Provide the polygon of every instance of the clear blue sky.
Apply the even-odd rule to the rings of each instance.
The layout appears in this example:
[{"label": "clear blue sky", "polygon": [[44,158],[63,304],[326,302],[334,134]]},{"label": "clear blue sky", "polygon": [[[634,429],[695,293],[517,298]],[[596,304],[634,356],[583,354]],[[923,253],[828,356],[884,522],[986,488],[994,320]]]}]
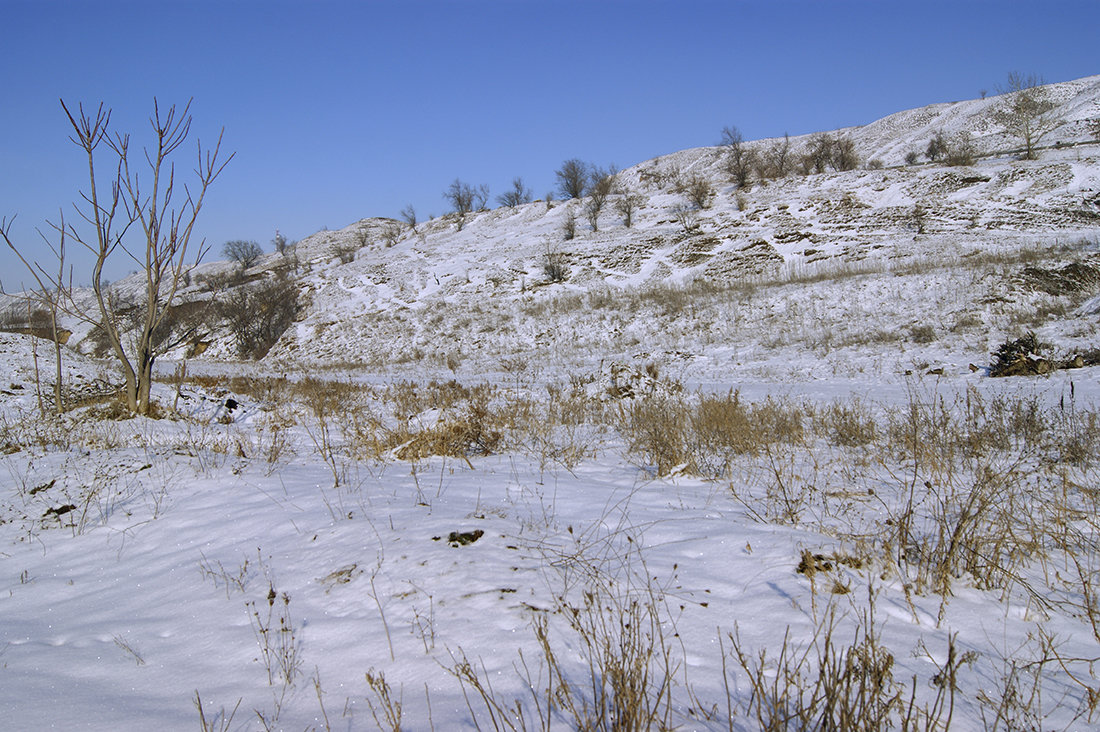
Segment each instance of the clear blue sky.
[{"label": "clear blue sky", "polygon": [[[393,216],[410,203],[422,218],[447,211],[442,192],[455,178],[489,186],[494,200],[520,175],[539,198],[554,188],[554,170],[568,157],[624,167],[680,149],[717,143],[722,126],[738,125],[746,139],[833,129],[868,122],[903,109],[991,93],[1012,69],[1041,75],[1050,83],[1100,73],[1100,2],[1047,0],[710,1],[706,0],[380,0],[346,1],[0,0],[4,41],[0,48],[0,216],[18,215],[12,232],[32,256],[45,260],[35,229],[77,200],[87,172],[57,99],[113,107],[112,127],[145,144],[154,95],[164,106],[193,99],[194,133],[206,144],[225,126],[224,147],[237,155],[213,187],[198,227],[217,259],[227,239],[254,239],[268,249],[276,227],[293,240],[369,216]],[[0,279],[9,291],[27,279],[6,249],[0,253]],[[110,272],[116,278],[135,268],[123,260]],[[180,168],[192,167],[190,146]]]}]

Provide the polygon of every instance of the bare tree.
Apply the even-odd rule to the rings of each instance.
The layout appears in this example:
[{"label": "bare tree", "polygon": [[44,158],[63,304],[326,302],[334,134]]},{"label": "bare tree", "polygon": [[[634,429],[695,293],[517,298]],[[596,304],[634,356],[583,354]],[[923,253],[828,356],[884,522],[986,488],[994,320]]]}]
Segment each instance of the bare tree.
[{"label": "bare tree", "polygon": [[928,160],[934,162],[940,160],[947,154],[948,148],[948,143],[943,131],[937,131],[931,139],[925,151],[925,155]]},{"label": "bare tree", "polygon": [[682,186],[682,192],[687,198],[691,205],[698,210],[709,208],[715,196],[714,186],[708,178],[695,174]]},{"label": "bare tree", "polygon": [[792,171],[793,159],[789,137],[786,133],[782,141],[777,140],[767,147],[763,154],[756,161],[756,171],[759,178],[764,179],[785,177]]},{"label": "bare tree", "polygon": [[263,250],[257,242],[244,240],[233,240],[225,243],[223,250],[223,254],[231,261],[237,262],[243,270],[247,270],[255,264],[263,254]]},{"label": "bare tree", "polygon": [[571,205],[566,210],[562,225],[562,235],[564,240],[568,241],[574,239],[576,235],[576,213]]},{"label": "bare tree", "polygon": [[956,134],[947,144],[944,155],[944,160],[948,165],[957,166],[969,166],[974,164],[978,152],[970,131],[964,130]]},{"label": "bare tree", "polygon": [[399,215],[402,219],[414,233],[416,232],[417,220],[417,215],[413,206],[409,204],[400,211]]},{"label": "bare tree", "polygon": [[450,203],[458,218],[458,230],[463,229],[466,215],[475,210],[479,210],[483,208],[488,197],[488,187],[483,185],[477,188],[456,178],[443,194],[445,199]]},{"label": "bare tree", "polygon": [[727,148],[726,161],[726,169],[730,176],[732,181],[740,187],[744,187],[749,184],[752,172],[757,165],[756,153],[753,149],[746,146],[739,130],[733,126],[722,129],[722,145]]},{"label": "bare tree", "polygon": [[513,178],[512,189],[504,194],[498,196],[497,200],[502,206],[513,207],[531,202],[533,195],[530,189],[526,187],[520,177]]},{"label": "bare tree", "polygon": [[[66,301],[71,299],[71,268],[67,283],[65,277],[65,227],[62,213],[59,228],[59,241],[56,247],[47,238],[46,243],[57,260],[58,268],[56,277],[45,271],[37,262],[33,265],[26,260],[10,239],[10,226],[14,219],[0,221],[0,235],[32,275],[39,287],[35,294],[26,298],[28,308],[33,300],[44,305],[48,314],[51,336],[54,344],[55,366],[55,380],[53,390],[55,411],[59,414],[63,411],[62,382],[63,377],[61,339],[58,323],[58,316]],[[31,320],[28,316],[28,326]],[[41,396],[39,398],[41,408]]]},{"label": "bare tree", "polygon": [[1022,142],[1025,148],[1025,159],[1032,160],[1038,157],[1036,148],[1043,137],[1062,123],[1062,119],[1055,113],[1055,107],[1041,77],[1013,72],[1008,75],[1006,86],[997,90],[1005,96],[1004,100],[991,111],[991,119],[1000,124],[1012,135]]},{"label": "bare tree", "polygon": [[608,198],[614,192],[617,173],[616,168],[612,165],[609,169],[605,169],[593,167],[590,172],[590,183],[588,189],[588,200],[585,206],[585,215],[593,232],[598,231],[598,218]]},{"label": "bare tree", "polygon": [[[91,227],[87,234],[63,220],[51,225],[59,236],[71,238],[89,250],[94,258],[91,280],[95,312],[84,312],[69,295],[66,305],[72,313],[101,329],[109,351],[113,354],[123,376],[126,405],[132,413],[147,415],[151,412],[150,392],[154,363],[165,347],[158,341],[186,273],[209,249],[200,242],[191,265],[187,259],[194,227],[209,187],[234,155],[220,161],[221,133],[213,150],[197,145],[196,188],[184,186],[179,200],[172,157],[190,135],[190,100],[180,114],[173,104],[163,116],[155,99],[151,123],[155,143],[142,151],[132,169],[129,136],[109,131],[110,113],[101,103],[94,115],[85,113],[81,104],[75,114],[61,101],[75,134],[70,138],[88,158],[89,189],[81,194],[84,204],[75,206],[81,218]],[[103,276],[104,267],[120,252],[137,262],[145,283],[141,299],[127,323],[116,307],[117,301]],[[114,169],[106,192],[95,170],[101,144],[107,148]],[[125,237],[132,226],[139,230],[134,238]]]},{"label": "bare tree", "polygon": [[631,228],[635,211],[645,205],[646,201],[645,197],[625,188],[615,202],[615,209],[623,218],[624,227]]},{"label": "bare tree", "polygon": [[854,142],[851,138],[845,137],[840,137],[835,140],[833,148],[833,152],[831,163],[835,170],[840,171],[847,171],[854,170],[860,165],[860,158],[856,151]]},{"label": "bare tree", "polygon": [[565,161],[555,174],[558,181],[559,190],[566,199],[581,199],[585,194],[588,183],[590,165],[574,158]]},{"label": "bare tree", "polygon": [[830,135],[826,133],[817,133],[810,138],[807,151],[803,158],[803,170],[804,174],[817,173],[824,173],[826,169],[832,162],[836,140]]}]

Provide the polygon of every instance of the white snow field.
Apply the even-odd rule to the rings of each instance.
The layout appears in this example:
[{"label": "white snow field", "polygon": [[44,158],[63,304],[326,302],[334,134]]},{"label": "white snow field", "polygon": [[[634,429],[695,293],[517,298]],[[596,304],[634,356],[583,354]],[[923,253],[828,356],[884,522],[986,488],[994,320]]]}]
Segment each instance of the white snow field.
[{"label": "white snow field", "polygon": [[[1048,87],[1059,123],[1042,138],[1039,160],[1020,161],[1016,142],[988,118],[999,97],[916,109],[844,131],[865,163],[857,169],[730,184],[724,148],[685,150],[619,171],[618,184],[643,198],[627,228],[611,199],[591,227],[582,201],[545,201],[419,222],[415,229],[372,218],[298,242],[289,257],[271,253],[246,274],[253,281],[286,277],[301,297],[298,318],[260,361],[239,360],[231,331],[213,318],[198,357],[181,348],[160,360],[156,418],[125,417],[104,386],[118,380],[109,360],[94,359],[91,329],[73,319],[62,365],[66,413],[52,416],[53,343],[18,333],[0,333],[0,721],[7,730],[364,729],[1093,729],[1100,724],[1100,452],[1100,327],[1100,148],[1090,123],[1100,117],[1100,75]],[[980,155],[967,167],[923,161],[935,132],[970,133]],[[197,266],[184,300],[217,299],[235,285],[227,262]],[[996,351],[1031,334],[1022,374],[995,379]],[[708,208],[687,210],[683,190],[695,178],[714,187]],[[547,280],[547,253],[564,265],[564,277]],[[123,298],[141,284],[133,277],[114,285]]]}]

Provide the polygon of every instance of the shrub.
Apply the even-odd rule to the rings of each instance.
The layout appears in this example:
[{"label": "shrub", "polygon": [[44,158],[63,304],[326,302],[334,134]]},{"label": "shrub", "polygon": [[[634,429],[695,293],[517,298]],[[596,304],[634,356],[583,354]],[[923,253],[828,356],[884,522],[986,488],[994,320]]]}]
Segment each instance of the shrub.
[{"label": "shrub", "polygon": [[615,202],[615,209],[623,218],[623,225],[628,228],[632,227],[634,213],[637,209],[645,205],[646,201],[645,197],[639,194],[634,193],[628,190],[624,190],[621,195]]},{"label": "shrub", "polygon": [[682,191],[692,206],[697,209],[705,209],[709,208],[715,195],[714,187],[710,180],[699,175],[695,175],[683,186]]},{"label": "shrub", "polygon": [[930,325],[927,324],[910,327],[910,337],[913,342],[920,344],[927,344],[935,341],[935,333],[934,328]]},{"label": "shrub", "polygon": [[919,158],[917,151],[909,151],[905,157],[905,161],[907,165],[917,165]]},{"label": "shrub", "polygon": [[502,206],[513,207],[531,202],[532,198],[532,193],[530,189],[526,187],[520,177],[516,177],[513,181],[513,189],[497,197],[497,200]]},{"label": "shrub", "polygon": [[225,320],[234,339],[239,358],[262,359],[295,319],[299,310],[299,294],[296,286],[285,278],[276,278],[253,285],[240,287],[231,291],[219,306],[219,311]]},{"label": "shrub", "polygon": [[243,269],[247,269],[253,266],[259,259],[263,253],[262,249],[259,244],[253,241],[236,240],[226,242],[223,248],[224,255],[231,261],[237,262]]},{"label": "shrub", "polygon": [[456,178],[444,193],[444,197],[451,205],[458,218],[458,227],[460,231],[464,224],[466,215],[476,210],[484,209],[489,193],[488,187],[484,185],[475,187]]},{"label": "shrub", "polygon": [[574,158],[565,161],[555,173],[560,191],[565,199],[579,199],[584,195],[588,181],[590,165]]},{"label": "shrub", "polygon": [[616,171],[613,165],[610,169],[597,168],[593,167],[590,172],[590,184],[588,190],[588,200],[585,206],[585,214],[593,232],[598,231],[598,218],[608,198],[615,189]]},{"label": "shrub", "polygon": [[973,165],[977,154],[976,148],[971,134],[967,131],[962,131],[952,138],[945,152],[944,159],[948,165],[957,166],[966,166]]},{"label": "shrub", "polygon": [[930,161],[934,162],[940,160],[946,155],[948,144],[945,136],[942,131],[937,131],[930,141],[925,151],[925,157]]},{"label": "shrub", "polygon": [[565,281],[569,275],[569,269],[566,255],[561,252],[551,250],[548,246],[543,259],[543,271],[547,281],[550,283],[557,283]]}]

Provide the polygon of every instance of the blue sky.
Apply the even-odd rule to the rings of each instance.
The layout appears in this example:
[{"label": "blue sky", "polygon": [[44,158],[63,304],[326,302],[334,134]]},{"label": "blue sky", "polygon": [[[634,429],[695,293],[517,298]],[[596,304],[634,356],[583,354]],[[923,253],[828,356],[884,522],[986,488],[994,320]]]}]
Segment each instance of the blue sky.
[{"label": "blue sky", "polygon": [[[73,144],[58,99],[113,108],[112,128],[132,134],[132,144],[146,144],[153,99],[182,106],[192,96],[193,135],[210,144],[224,125],[224,147],[237,155],[211,190],[198,227],[216,259],[227,239],[253,239],[268,249],[276,227],[293,240],[369,216],[392,216],[411,203],[421,219],[447,211],[442,192],[454,179],[489,185],[493,200],[519,175],[539,198],[554,188],[554,170],[568,157],[622,168],[668,152],[717,142],[723,125],[738,125],[746,139],[818,131],[871,122],[894,111],[991,93],[1012,69],[1041,75],[1051,83],[1099,73],[1100,1],[937,0],[817,1],[599,0],[210,1],[0,0],[5,42],[0,47],[0,217],[18,215],[11,231],[30,256],[49,262],[36,232],[64,206],[67,219],[86,184],[86,164]],[[7,250],[0,252],[0,280],[10,291],[27,279]],[[108,274],[118,278],[135,267],[121,259]],[[177,161],[182,173],[193,165],[193,147]],[[86,282],[80,257],[74,279]]]}]

